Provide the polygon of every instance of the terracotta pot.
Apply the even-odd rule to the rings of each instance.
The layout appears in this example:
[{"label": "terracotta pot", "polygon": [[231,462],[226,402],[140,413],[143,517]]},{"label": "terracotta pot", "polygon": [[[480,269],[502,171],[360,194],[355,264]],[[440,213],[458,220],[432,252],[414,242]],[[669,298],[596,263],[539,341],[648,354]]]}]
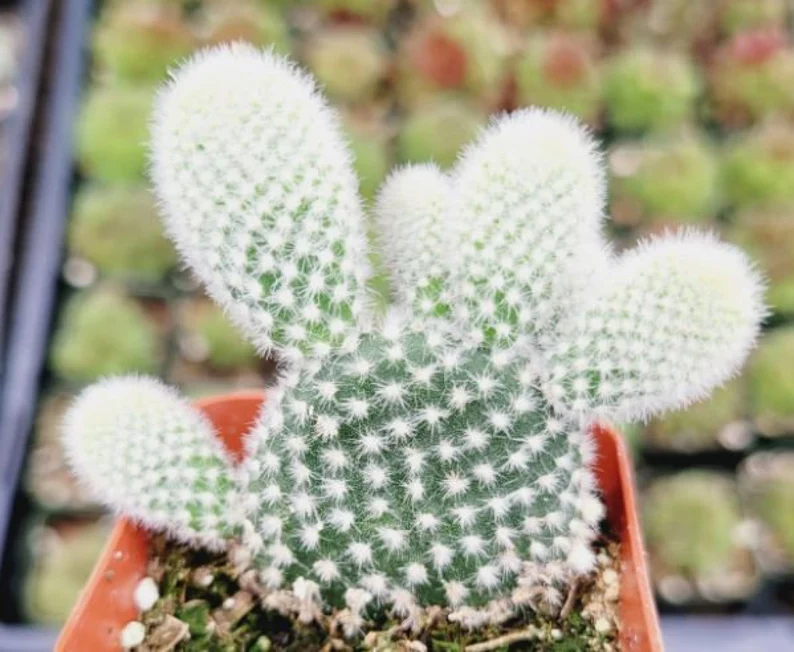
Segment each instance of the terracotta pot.
[{"label": "terracotta pot", "polygon": [[[663,646],[656,612],[649,583],[645,554],[638,523],[631,464],[622,439],[612,429],[597,427],[595,431],[598,453],[596,473],[606,506],[609,524],[618,535],[621,545],[620,641],[622,650],[635,652],[662,652]],[[133,601],[133,592],[139,580],[145,576],[149,552],[149,534],[125,518],[116,525],[97,565],[61,634],[56,647],[56,652],[70,652],[120,650],[120,632],[126,624],[139,616]],[[200,400],[195,404],[212,422],[232,455],[239,460],[242,455],[242,438],[255,418],[265,395],[260,392],[244,392]]]}]

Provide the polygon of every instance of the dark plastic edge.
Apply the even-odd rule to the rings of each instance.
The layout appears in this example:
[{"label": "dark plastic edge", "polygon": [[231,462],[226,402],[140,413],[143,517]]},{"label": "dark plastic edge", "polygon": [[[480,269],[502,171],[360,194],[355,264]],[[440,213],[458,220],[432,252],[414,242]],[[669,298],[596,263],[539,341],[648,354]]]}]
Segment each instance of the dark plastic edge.
[{"label": "dark plastic edge", "polygon": [[8,130],[6,163],[0,179],[0,352],[4,338],[6,321],[5,310],[8,297],[14,258],[14,240],[16,235],[26,169],[31,148],[33,120],[35,114],[44,60],[47,21],[50,10],[51,0],[24,0],[19,2],[22,19],[25,44],[17,75],[18,103],[8,120]]},{"label": "dark plastic edge", "polygon": [[[4,553],[0,590],[6,591],[13,580],[13,546],[9,546],[9,533],[17,524],[12,520],[19,476],[34,418],[40,377],[43,370],[60,271],[64,230],[69,208],[73,170],[72,151],[72,129],[78,108],[85,62],[84,46],[93,0],[62,0],[56,4],[58,14],[52,37],[45,103],[41,114],[42,124],[38,145],[43,154],[32,176],[30,198],[20,234],[17,271],[9,315],[8,344],[4,361],[6,373],[0,406],[0,544]],[[53,635],[47,628],[0,625],[0,652],[44,651],[52,649]]]}]

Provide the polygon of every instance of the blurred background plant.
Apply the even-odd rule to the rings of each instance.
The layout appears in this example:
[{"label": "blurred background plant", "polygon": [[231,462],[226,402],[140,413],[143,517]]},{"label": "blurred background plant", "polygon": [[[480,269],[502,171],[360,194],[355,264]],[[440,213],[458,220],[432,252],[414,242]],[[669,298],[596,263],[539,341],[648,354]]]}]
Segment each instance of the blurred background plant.
[{"label": "blurred background plant", "polygon": [[[274,366],[258,357],[182,271],[163,234],[145,182],[147,126],[154,88],[170,65],[202,45],[242,39],[289,54],[313,72],[341,111],[365,200],[370,203],[389,168],[399,163],[433,161],[447,168],[493,113],[533,104],[566,110],[587,122],[603,142],[611,177],[610,215],[617,249],[670,226],[695,224],[718,231],[749,250],[769,276],[771,315],[765,336],[746,373],[691,410],[625,432],[635,453],[655,583],[664,605],[713,610],[749,600],[758,583],[758,565],[767,577],[769,541],[791,561],[794,502],[791,456],[777,451],[794,447],[794,324],[794,258],[794,10],[786,0],[98,0],[81,111],[75,126],[75,166],[78,173],[68,228],[61,309],[55,323],[48,373],[41,388],[39,417],[28,457],[25,489],[38,510],[32,517],[42,545],[33,545],[26,602],[31,620],[57,622],[87,572],[98,529],[68,538],[64,526],[73,521],[85,527],[101,516],[66,474],[56,433],[58,417],[77,389],[97,376],[112,372],[154,372],[192,396],[266,385]],[[14,55],[0,24],[0,116]],[[389,294],[384,274],[376,274],[371,286],[381,299]],[[738,499],[735,469],[740,465],[742,501]],[[762,447],[764,465],[750,464]]]}]

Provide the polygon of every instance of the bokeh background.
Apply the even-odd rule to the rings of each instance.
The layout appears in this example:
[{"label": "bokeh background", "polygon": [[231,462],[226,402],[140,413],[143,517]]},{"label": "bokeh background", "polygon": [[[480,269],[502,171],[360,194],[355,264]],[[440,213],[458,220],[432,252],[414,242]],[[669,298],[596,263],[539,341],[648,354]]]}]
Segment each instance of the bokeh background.
[{"label": "bokeh background", "polygon": [[[108,0],[97,2],[86,46],[90,62],[73,131],[76,177],[64,247],[63,281],[22,482],[29,509],[11,552],[21,612],[28,622],[57,627],[65,618],[102,545],[110,521],[70,478],[58,439],[58,423],[65,406],[81,387],[107,374],[135,372],[158,375],[193,396],[264,385],[272,371],[237,334],[183,271],[163,234],[145,177],[147,124],[154,90],[172,64],[201,46],[242,39],[289,54],[314,74],[342,115],[365,198],[370,202],[389,168],[402,163],[433,160],[446,167],[493,114],[535,104],[565,110],[589,124],[602,143],[610,178],[609,225],[617,250],[667,228],[706,228],[747,249],[769,277],[770,314],[760,346],[742,375],[705,402],[669,418],[625,431],[636,460],[643,522],[660,609],[680,613],[794,613],[794,61],[794,8],[786,0]],[[13,88],[13,19],[0,18],[0,112]],[[389,289],[381,276],[372,289],[386,298]]]}]

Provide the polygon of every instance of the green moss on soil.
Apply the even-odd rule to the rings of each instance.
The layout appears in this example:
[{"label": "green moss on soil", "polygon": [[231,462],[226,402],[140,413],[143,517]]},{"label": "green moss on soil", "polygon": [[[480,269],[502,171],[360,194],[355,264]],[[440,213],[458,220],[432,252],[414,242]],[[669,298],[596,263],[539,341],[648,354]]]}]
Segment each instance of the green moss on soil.
[{"label": "green moss on soil", "polygon": [[355,641],[347,640],[334,624],[333,613],[328,613],[321,623],[303,624],[296,619],[261,606],[262,588],[252,581],[253,572],[240,574],[226,555],[215,555],[177,545],[160,538],[155,540],[148,573],[159,583],[161,597],[153,608],[141,618],[147,628],[146,642],[138,648],[139,652],[163,652],[167,650],[186,652],[329,652],[333,651],[356,652],[367,650],[378,652],[465,652],[478,643],[492,642],[488,652],[508,652],[527,650],[555,652],[608,651],[617,649],[614,607],[605,622],[603,608],[610,600],[603,579],[605,569],[618,569],[618,548],[616,544],[604,544],[600,554],[601,572],[579,585],[573,607],[563,619],[541,615],[529,609],[502,625],[471,631],[447,620],[440,609],[437,618],[430,617],[420,633],[414,636],[401,628],[401,622],[383,613],[369,621],[363,636]]}]

